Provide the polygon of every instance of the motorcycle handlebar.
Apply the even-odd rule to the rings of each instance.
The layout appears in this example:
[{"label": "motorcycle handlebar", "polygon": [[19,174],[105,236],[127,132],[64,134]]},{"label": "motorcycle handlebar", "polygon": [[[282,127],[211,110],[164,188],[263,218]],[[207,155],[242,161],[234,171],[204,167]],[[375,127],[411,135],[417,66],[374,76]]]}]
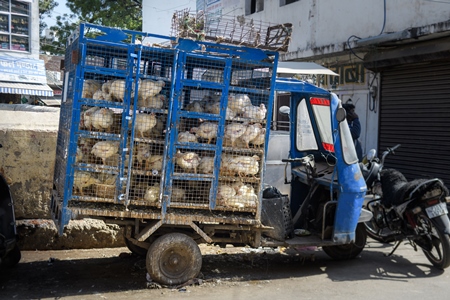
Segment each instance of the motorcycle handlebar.
[{"label": "motorcycle handlebar", "polygon": [[381,166],[384,166],[384,161],[387,155],[392,154],[396,155],[395,154],[395,150],[397,150],[401,145],[402,144],[399,144],[395,145],[395,146],[391,148],[386,148],[388,149],[384,152],[383,153],[381,160]]}]

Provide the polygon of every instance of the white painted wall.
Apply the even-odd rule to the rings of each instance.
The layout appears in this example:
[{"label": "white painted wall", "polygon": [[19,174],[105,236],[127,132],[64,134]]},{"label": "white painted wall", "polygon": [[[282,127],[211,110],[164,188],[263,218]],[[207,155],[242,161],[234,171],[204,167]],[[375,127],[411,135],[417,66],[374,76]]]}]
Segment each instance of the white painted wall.
[{"label": "white painted wall", "polygon": [[[319,0],[303,0],[280,7],[280,0],[264,0],[264,11],[247,16],[273,23],[292,23],[294,27],[289,52],[300,51],[301,57],[315,55],[310,51],[310,47],[324,47],[330,45],[334,46],[324,50],[333,52],[342,50],[344,44],[350,36],[354,35],[363,38],[379,35],[383,27],[384,13],[384,0]],[[386,21],[383,33],[398,32],[411,27],[417,27],[440,22],[448,21],[450,17],[450,1],[416,0],[388,0],[386,4]],[[223,7],[223,14],[235,9],[235,7]],[[247,0],[240,0],[240,5],[243,9]],[[235,10],[239,14],[243,14],[242,10]]]}]

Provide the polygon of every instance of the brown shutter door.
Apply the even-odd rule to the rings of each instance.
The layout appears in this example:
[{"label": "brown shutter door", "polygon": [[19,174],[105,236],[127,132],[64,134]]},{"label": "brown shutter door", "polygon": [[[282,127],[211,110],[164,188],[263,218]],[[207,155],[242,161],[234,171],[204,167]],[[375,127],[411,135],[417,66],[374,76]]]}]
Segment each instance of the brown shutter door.
[{"label": "brown shutter door", "polygon": [[393,67],[381,73],[381,89],[379,141],[379,157],[386,148],[399,144],[403,145],[396,151],[396,155],[392,155],[386,159],[385,168],[395,168],[402,172],[410,180],[418,178],[432,178],[437,177],[443,179],[446,185],[450,187],[450,60],[436,62],[422,63]]}]

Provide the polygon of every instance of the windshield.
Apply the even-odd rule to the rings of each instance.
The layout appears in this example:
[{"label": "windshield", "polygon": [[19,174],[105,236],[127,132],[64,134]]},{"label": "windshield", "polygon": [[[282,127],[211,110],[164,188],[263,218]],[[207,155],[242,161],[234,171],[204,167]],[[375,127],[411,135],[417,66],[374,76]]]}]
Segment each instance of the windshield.
[{"label": "windshield", "polygon": [[345,163],[350,164],[357,163],[358,159],[351,134],[348,124],[346,120],[345,120],[339,124],[342,148],[343,157],[345,162]]},{"label": "windshield", "polygon": [[321,98],[311,98],[310,100],[316,121],[322,143],[323,148],[327,151],[334,152],[334,146],[333,141],[331,120],[330,101],[329,99]]},{"label": "windshield", "polygon": [[297,107],[296,140],[296,146],[297,150],[301,151],[312,150],[317,150],[318,148],[313,129],[312,124],[308,112],[306,101],[305,99],[302,99]]}]

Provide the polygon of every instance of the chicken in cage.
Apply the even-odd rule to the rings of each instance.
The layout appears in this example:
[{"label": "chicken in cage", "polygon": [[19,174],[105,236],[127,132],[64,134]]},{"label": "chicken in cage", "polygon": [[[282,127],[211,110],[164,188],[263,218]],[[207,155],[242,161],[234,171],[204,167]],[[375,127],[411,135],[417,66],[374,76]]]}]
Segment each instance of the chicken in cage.
[{"label": "chicken in cage", "polygon": [[194,127],[190,128],[190,132],[195,134],[195,135],[203,140],[207,140],[207,144],[211,144],[211,141],[217,137],[218,128],[218,124],[213,122],[202,122],[198,127]]},{"label": "chicken in cage", "polygon": [[107,165],[106,160],[114,155],[118,153],[120,143],[117,141],[99,141],[94,144],[91,150],[91,153],[96,157],[101,159],[103,164],[103,165]]},{"label": "chicken in cage", "polygon": [[147,170],[149,169],[149,161],[152,155],[152,147],[150,144],[144,143],[137,143],[135,146],[135,154],[134,156],[135,160],[135,164],[138,169],[142,169]]},{"label": "chicken in cage", "polygon": [[200,157],[197,153],[193,152],[186,152],[182,153],[181,151],[177,151],[175,158],[176,165],[182,169],[182,172],[189,173],[193,173],[197,174],[197,168],[199,165],[201,159]]},{"label": "chicken in cage", "polygon": [[211,156],[202,156],[198,168],[199,173],[206,174],[212,174],[214,170],[214,164],[215,158]]},{"label": "chicken in cage", "polygon": [[221,206],[232,209],[255,208],[257,205],[258,197],[256,194],[253,186],[249,184],[245,184],[241,182],[236,182],[232,183],[228,182],[221,182],[218,187],[217,196],[217,201],[216,205],[220,207]]},{"label": "chicken in cage", "polygon": [[149,137],[152,130],[157,124],[157,118],[156,114],[152,112],[153,113],[146,114],[148,113],[140,113],[136,115],[135,120],[135,128],[136,136],[140,138],[145,138],[146,136]]},{"label": "chicken in cage", "polygon": [[186,132],[182,132],[178,133],[177,141],[181,143],[197,143],[198,141],[197,137],[195,134],[188,131],[184,131]]},{"label": "chicken in cage", "polygon": [[73,184],[74,190],[74,194],[78,194],[78,195],[82,196],[86,195],[86,189],[88,189],[87,195],[88,194],[93,195],[92,185],[102,182],[99,179],[95,177],[94,173],[83,171],[75,171],[74,174],[74,179]]}]

